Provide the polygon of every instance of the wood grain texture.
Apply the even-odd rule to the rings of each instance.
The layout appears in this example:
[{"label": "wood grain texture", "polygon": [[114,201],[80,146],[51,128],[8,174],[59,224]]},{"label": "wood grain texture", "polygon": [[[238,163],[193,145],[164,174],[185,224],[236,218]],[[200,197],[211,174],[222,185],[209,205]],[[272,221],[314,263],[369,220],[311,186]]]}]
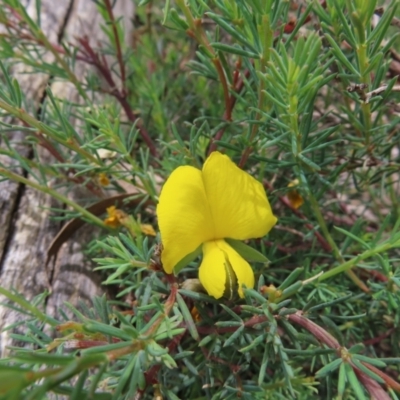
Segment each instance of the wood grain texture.
[{"label": "wood grain texture", "polygon": [[[8,289],[13,288],[29,300],[48,289],[51,293],[44,306],[48,314],[57,317],[59,309],[65,301],[75,304],[80,300],[89,302],[94,296],[102,293],[99,276],[93,272],[93,264],[81,253],[95,234],[93,227],[86,226],[77,231],[61,249],[56,259],[46,267],[45,262],[47,249],[61,227],[60,223],[52,220],[49,207],[63,207],[48,196],[21,185],[11,182],[0,182],[0,221],[2,228],[0,232],[0,285]],[[101,29],[101,19],[94,2],[90,0],[62,0],[55,2],[51,0],[42,0],[41,26],[51,42],[56,43],[62,38],[74,43],[76,37],[87,35],[90,39],[95,48],[106,39]],[[79,98],[73,85],[64,82],[52,81],[48,75],[42,74],[26,75],[27,67],[19,66],[13,69],[13,74],[18,80],[28,100],[35,108],[39,106],[45,95],[45,87],[50,83],[54,96],[77,102]],[[131,21],[134,11],[133,0],[116,0],[114,11],[116,18],[123,16],[127,34],[131,35]],[[23,317],[4,306],[0,306],[0,330],[19,320]],[[15,344],[10,337],[10,331],[3,331],[0,336],[0,355],[4,357],[8,353],[7,346]],[[67,193],[74,200],[85,201],[89,195],[83,188],[78,188]],[[77,63],[75,71],[78,78],[83,78],[93,67]],[[10,133],[9,140],[15,147],[24,137],[25,133],[18,131]],[[39,155],[43,163],[54,162],[44,148]],[[28,156],[32,153],[32,149],[26,145],[20,144],[18,148],[21,154]],[[35,17],[35,1],[26,1],[27,9],[30,15]],[[3,159],[11,168],[14,161]],[[52,56],[48,55],[47,61],[52,60]],[[19,333],[23,333],[23,329],[18,327]],[[74,125],[78,122],[70,120]],[[0,302],[5,300],[0,297]]]}]

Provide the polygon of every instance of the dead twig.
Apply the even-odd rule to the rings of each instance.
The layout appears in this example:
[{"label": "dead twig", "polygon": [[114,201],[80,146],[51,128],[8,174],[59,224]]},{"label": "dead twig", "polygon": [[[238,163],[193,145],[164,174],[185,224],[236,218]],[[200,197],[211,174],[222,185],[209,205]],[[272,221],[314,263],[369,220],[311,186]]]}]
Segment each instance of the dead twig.
[{"label": "dead twig", "polygon": [[[368,87],[368,85],[364,84],[355,84],[347,87],[347,91],[350,92],[356,92],[360,97],[366,104],[369,103],[372,97],[379,95],[387,90],[388,86],[389,85],[383,85],[376,89],[366,93],[365,91]],[[400,85],[395,85],[391,88],[391,92],[400,92]]]}]

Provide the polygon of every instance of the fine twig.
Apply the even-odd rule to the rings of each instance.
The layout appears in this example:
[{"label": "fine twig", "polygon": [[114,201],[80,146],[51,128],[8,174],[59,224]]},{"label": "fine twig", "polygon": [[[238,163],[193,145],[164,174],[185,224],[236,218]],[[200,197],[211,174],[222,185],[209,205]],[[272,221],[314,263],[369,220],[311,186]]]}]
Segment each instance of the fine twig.
[{"label": "fine twig", "polygon": [[[223,116],[223,120],[227,121],[231,121],[232,115],[233,110],[237,100],[237,96],[233,94],[230,94],[228,103]],[[239,77],[239,72],[236,68],[233,75],[233,83],[232,87],[235,94],[239,94],[243,90],[244,84],[244,80]],[[222,137],[225,132],[227,126],[225,125],[218,131],[214,138],[211,139],[211,144],[209,148],[208,154],[210,154],[217,149],[217,141],[221,140]],[[244,73],[246,80],[249,76],[250,72],[247,69]]]},{"label": "fine twig", "polygon": [[[360,97],[363,101],[363,102],[367,104],[371,101],[372,97],[379,95],[387,90],[388,86],[389,85],[383,85],[369,92],[365,92],[365,89],[367,89],[368,85],[364,84],[354,84],[347,87],[347,91],[350,92],[356,92]],[[390,92],[400,92],[400,85],[394,85],[390,90],[392,91]]]},{"label": "fine twig", "polygon": [[113,12],[112,7],[110,0],[104,0],[105,7],[109,16],[115,41],[116,50],[116,54],[118,62],[120,69],[122,89],[122,95],[126,95],[126,91],[125,87],[126,79],[125,64],[123,58],[121,44],[117,29],[116,22]]},{"label": "fine twig", "polygon": [[[91,46],[88,37],[78,39],[78,41],[81,46],[80,51],[84,53],[90,59],[92,64],[96,67],[109,86],[111,94],[118,100],[125,112],[130,122],[135,123],[137,119],[128,102],[125,94],[120,92],[118,89],[111,72],[104,57],[101,59]],[[143,126],[138,126],[139,132],[142,138],[148,147],[151,154],[156,158],[158,153],[155,145],[149,134]]]}]

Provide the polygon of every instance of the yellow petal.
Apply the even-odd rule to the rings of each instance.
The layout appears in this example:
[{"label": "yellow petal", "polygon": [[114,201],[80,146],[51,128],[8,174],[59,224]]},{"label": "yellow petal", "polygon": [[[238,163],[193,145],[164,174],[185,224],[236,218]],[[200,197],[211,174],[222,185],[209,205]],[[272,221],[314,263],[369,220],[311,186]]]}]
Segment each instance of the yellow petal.
[{"label": "yellow petal", "polygon": [[248,262],[243,258],[230,246],[224,241],[222,241],[222,247],[228,256],[231,265],[236,275],[238,286],[239,297],[244,297],[243,290],[243,284],[248,288],[253,288],[255,283],[254,278],[254,274],[252,269]]},{"label": "yellow petal", "polygon": [[209,295],[214,297],[217,299],[222,297],[225,291],[226,275],[226,270],[224,266],[225,260],[225,253],[218,248],[217,241],[203,243],[203,259],[199,269],[199,277],[200,281]]},{"label": "yellow petal", "polygon": [[119,214],[118,214],[120,210],[117,209],[116,206],[111,206],[107,208],[106,209],[108,216],[104,221],[105,225],[115,228],[119,227],[121,224],[119,217]]},{"label": "yellow petal", "polygon": [[304,200],[300,193],[295,189],[288,190],[287,197],[290,203],[293,208],[297,209],[303,205],[304,201]]},{"label": "yellow petal", "polygon": [[[287,194],[287,197],[290,203],[293,208],[298,209],[304,202],[304,200],[300,193],[295,189],[290,189]],[[299,180],[297,179],[292,180],[294,181],[289,182],[288,187],[293,188],[299,185]]]},{"label": "yellow petal", "polygon": [[277,219],[273,214],[264,189],[261,183],[259,182],[246,172],[237,167],[227,156],[217,152],[213,152],[203,166],[203,180],[207,196],[215,226],[215,239],[229,238],[241,240],[262,237],[275,225]]},{"label": "yellow petal", "polygon": [[225,263],[229,262],[235,273],[237,281],[239,296],[243,297],[242,284],[249,288],[254,288],[254,275],[251,267],[240,255],[223,240],[217,240],[203,243],[203,260],[200,266],[199,273],[199,279],[209,295],[213,296],[217,299],[222,297],[225,293],[226,285],[228,277],[226,272],[227,270]]},{"label": "yellow petal", "polygon": [[288,187],[293,187],[298,186],[300,182],[299,181],[297,178],[289,182],[288,186],[287,184]]},{"label": "yellow petal", "polygon": [[113,206],[107,207],[106,210],[109,217],[113,217],[115,213],[116,209],[116,207],[114,204]]},{"label": "yellow petal", "polygon": [[98,178],[98,182],[99,180],[100,185],[104,186],[108,186],[110,183],[109,178],[108,178],[106,173],[99,173]]},{"label": "yellow petal", "polygon": [[109,217],[104,220],[105,225],[110,226],[112,228],[116,228],[120,226],[120,222],[119,219],[114,216],[113,217]]},{"label": "yellow petal", "polygon": [[163,247],[161,258],[164,269],[167,273],[172,273],[174,267],[180,260],[198,248],[204,242],[213,239],[214,229],[203,183],[201,171],[193,167],[186,166],[175,169],[164,185],[160,195],[157,211],[159,225]]},{"label": "yellow petal", "polygon": [[152,225],[148,224],[140,224],[140,226],[141,232],[145,234],[146,235],[152,236],[156,236],[156,233]]}]

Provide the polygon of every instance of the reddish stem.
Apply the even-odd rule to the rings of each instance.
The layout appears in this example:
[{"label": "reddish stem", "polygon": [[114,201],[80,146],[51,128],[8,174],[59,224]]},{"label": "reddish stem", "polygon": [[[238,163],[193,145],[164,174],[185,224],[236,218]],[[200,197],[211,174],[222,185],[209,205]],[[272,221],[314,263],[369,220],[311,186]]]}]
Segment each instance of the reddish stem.
[{"label": "reddish stem", "polygon": [[[338,350],[339,353],[342,348],[338,341],[329,333],[321,327],[305,317],[299,311],[294,314],[287,315],[288,320],[301,326],[312,334],[321,342],[325,344],[329,347]],[[352,364],[350,359],[350,363],[360,381],[365,387],[374,399],[390,399],[387,394],[377,382],[358,369],[357,367]],[[400,384],[389,376],[372,365],[364,362],[362,362],[363,365],[382,378],[388,386],[395,390],[400,391]]]},{"label": "reddish stem", "polygon": [[363,341],[363,344],[366,345],[374,345],[380,343],[380,342],[388,337],[394,332],[395,328],[392,328],[377,337],[373,338]]},{"label": "reddish stem", "polygon": [[224,97],[226,112],[226,119],[231,122],[231,111],[229,105],[230,101],[230,97],[228,85],[226,77],[225,72],[219,59],[220,58],[215,58],[212,60],[214,65],[215,66],[219,77],[223,88]]},{"label": "reddish stem", "polygon": [[[79,39],[79,42],[89,58],[92,60],[92,64],[96,67],[106,81],[110,88],[110,92],[118,101],[121,105],[125,112],[130,122],[135,123],[137,119],[130,106],[126,98],[125,94],[120,92],[118,89],[106,62],[105,59],[102,61],[97,53],[93,49],[89,43],[88,38],[86,37]],[[143,127],[139,126],[139,132],[142,138],[147,145],[149,149],[151,154],[155,157],[157,157],[157,151],[155,146],[147,131]]]},{"label": "reddish stem", "polygon": [[[380,370],[374,366],[370,364],[363,362],[362,363],[363,365],[379,376],[385,381],[386,385],[395,390],[399,392],[400,392],[400,383],[396,381],[385,373]],[[378,400],[382,399],[379,397],[377,397]]]},{"label": "reddish stem", "polygon": [[[362,383],[369,393],[372,399],[387,400],[391,400],[391,398],[383,388],[373,379],[357,368],[357,367],[353,366],[353,369],[357,377],[361,383]],[[370,367],[371,366],[364,363],[363,363],[366,367]]]},{"label": "reddish stem", "polygon": [[117,29],[116,24],[115,18],[113,13],[112,6],[110,0],[104,0],[104,3],[108,13],[114,36],[116,45],[117,58],[119,65],[120,69],[123,95],[126,95],[125,86],[126,75],[125,72],[125,65],[123,59],[121,45]]},{"label": "reddish stem", "polygon": [[293,254],[299,251],[305,251],[310,249],[311,245],[310,243],[307,243],[300,245],[289,247],[277,244],[275,242],[264,240],[263,242],[266,246],[270,247],[274,246],[281,252],[288,254]]},{"label": "reddish stem", "polygon": [[[83,176],[75,177],[71,177],[70,174],[75,174],[76,170],[70,167],[66,172],[65,177],[68,181],[73,182],[77,184],[84,184],[87,189],[96,196],[100,198],[104,197],[103,191],[91,181],[87,182]],[[53,144],[44,137],[42,133],[34,133],[35,137],[38,139],[39,145],[46,149],[55,159],[61,163],[66,163],[64,158],[53,145]],[[25,126],[29,126],[25,123],[24,124]]]},{"label": "reddish stem", "polygon": [[[146,386],[153,385],[157,383],[157,379],[156,378],[158,373],[162,366],[163,365],[159,364],[152,367],[146,372],[145,371]],[[173,340],[166,346],[168,349],[168,353],[171,354],[178,346],[186,331],[173,338]],[[139,394],[142,395],[146,389],[146,388],[142,390],[139,390]]]},{"label": "reddish stem", "polygon": [[312,334],[316,338],[321,342],[325,344],[329,347],[340,351],[341,346],[339,342],[331,334],[321,327],[312,321],[307,318],[303,316],[301,311],[297,311],[297,312],[293,314],[289,314],[287,317],[288,320],[301,326]]},{"label": "reddish stem", "polygon": [[[224,112],[223,119],[227,121],[231,121],[232,116],[232,112],[238,98],[234,95],[232,93],[229,97],[229,102],[227,103],[227,107]],[[217,141],[221,140],[222,137],[226,129],[226,126],[223,126],[217,133],[214,138],[211,139],[211,144],[209,148],[208,154],[210,154],[217,149]],[[234,82],[233,89],[235,93],[240,93],[244,86],[244,80],[239,78],[239,71],[236,69],[234,72]],[[247,78],[250,73],[247,69],[243,75]]]},{"label": "reddish stem", "polygon": [[[115,83],[110,70],[103,57],[103,63],[97,54],[90,45],[87,37],[83,38],[78,38],[78,43],[82,46],[86,53],[86,54],[80,49],[84,56],[76,55],[75,59],[80,60],[96,67],[110,87],[110,94],[116,98],[124,110],[130,122],[135,123],[137,119],[126,99],[126,93],[124,87],[121,93]],[[121,46],[116,28],[116,22],[112,10],[111,4],[109,0],[104,0],[111,21],[116,42],[118,63],[119,63],[121,71],[121,79],[124,86],[126,78],[125,67],[123,61]],[[151,154],[155,157],[157,157],[157,153],[156,146],[146,130],[142,127],[138,127],[140,135],[148,147]],[[35,37],[29,34],[21,32],[21,28],[10,20],[6,22],[6,26],[18,32],[18,37],[33,41],[43,46],[43,43]],[[66,52],[64,48],[58,45],[52,44],[53,49],[60,54],[65,54],[69,56]],[[13,9],[11,7],[11,11],[18,20],[21,20],[21,16]]]}]

